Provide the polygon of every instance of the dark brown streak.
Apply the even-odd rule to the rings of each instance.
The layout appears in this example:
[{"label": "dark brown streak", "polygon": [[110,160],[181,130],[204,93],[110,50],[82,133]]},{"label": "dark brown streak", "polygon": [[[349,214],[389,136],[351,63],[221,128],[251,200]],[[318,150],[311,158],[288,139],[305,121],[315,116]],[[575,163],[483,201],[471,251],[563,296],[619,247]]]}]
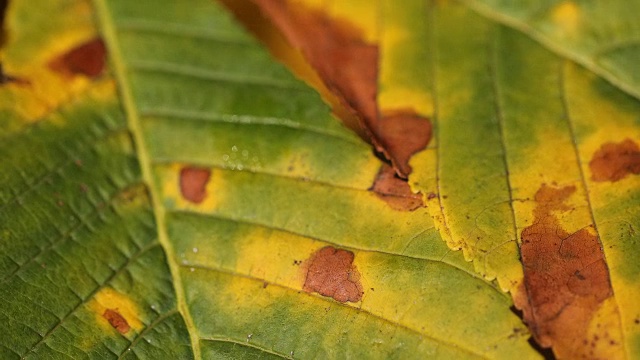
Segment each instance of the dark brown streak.
[{"label": "dark brown streak", "polygon": [[0,48],[3,47],[6,42],[7,38],[7,31],[5,27],[5,22],[7,10],[8,8],[9,0],[0,0]]}]

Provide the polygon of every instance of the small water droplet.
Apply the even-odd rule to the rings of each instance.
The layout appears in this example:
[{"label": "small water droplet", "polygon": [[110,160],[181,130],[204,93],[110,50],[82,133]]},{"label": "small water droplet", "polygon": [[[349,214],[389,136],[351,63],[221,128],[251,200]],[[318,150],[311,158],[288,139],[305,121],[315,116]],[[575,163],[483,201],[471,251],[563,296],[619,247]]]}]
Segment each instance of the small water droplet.
[{"label": "small water droplet", "polygon": [[192,249],[193,253],[197,253],[198,252],[198,248],[195,247]]},{"label": "small water droplet", "polygon": [[146,339],[147,343],[151,343],[151,339]]},{"label": "small water droplet", "polygon": [[237,146],[233,145],[235,146],[232,146],[232,150],[233,152],[237,152],[238,150]]},{"label": "small water droplet", "polygon": [[224,154],[222,158],[223,158],[223,161],[227,161],[229,160],[229,156],[228,154]]},{"label": "small water droplet", "polygon": [[247,150],[243,150],[242,152],[242,156],[246,158],[248,157],[249,153],[249,151]]},{"label": "small water droplet", "polygon": [[155,305],[151,305],[151,309],[155,310],[156,308],[156,306]]},{"label": "small water droplet", "polygon": [[182,261],[182,264],[186,265],[187,263],[188,265],[188,261],[186,259]]},{"label": "small water droplet", "polygon": [[195,270],[195,268],[191,267],[190,270],[190,272],[194,272]]},{"label": "small water droplet", "polygon": [[242,164],[238,164],[237,169],[241,171],[242,169],[243,171],[243,165]]}]

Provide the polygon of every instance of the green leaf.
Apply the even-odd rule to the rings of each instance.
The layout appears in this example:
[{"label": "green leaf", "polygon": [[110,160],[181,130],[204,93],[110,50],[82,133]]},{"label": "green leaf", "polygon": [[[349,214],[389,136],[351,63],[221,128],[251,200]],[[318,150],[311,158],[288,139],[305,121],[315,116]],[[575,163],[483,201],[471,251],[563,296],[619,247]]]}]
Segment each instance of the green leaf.
[{"label": "green leaf", "polygon": [[636,1],[623,1],[617,0],[601,2],[574,0],[558,0],[515,2],[504,0],[461,0],[466,4],[490,19],[516,29],[534,38],[560,55],[577,62],[635,97],[640,99],[640,72],[636,63],[640,57],[640,44],[638,40],[640,32],[636,15],[640,12],[640,3]]}]

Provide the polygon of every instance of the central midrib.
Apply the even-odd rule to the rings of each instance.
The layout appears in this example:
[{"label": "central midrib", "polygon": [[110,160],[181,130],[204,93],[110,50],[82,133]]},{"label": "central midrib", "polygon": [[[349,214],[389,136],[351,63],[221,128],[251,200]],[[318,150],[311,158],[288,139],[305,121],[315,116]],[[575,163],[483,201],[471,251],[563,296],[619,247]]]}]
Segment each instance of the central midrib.
[{"label": "central midrib", "polygon": [[115,26],[110,12],[105,0],[92,0],[97,14],[98,24],[102,34],[105,39],[118,85],[118,89],[125,111],[130,130],[133,136],[135,150],[140,164],[143,180],[147,184],[151,197],[151,201],[156,224],[158,239],[165,252],[175,292],[178,311],[180,312],[188,330],[195,359],[201,359],[201,354],[198,335],[195,330],[195,326],[187,305],[183,289],[179,266],[175,261],[175,252],[167,234],[165,219],[166,215],[160,196],[155,188],[153,179],[151,159],[147,151],[147,147],[140,121],[140,117],[135,103],[119,43],[117,38]]}]

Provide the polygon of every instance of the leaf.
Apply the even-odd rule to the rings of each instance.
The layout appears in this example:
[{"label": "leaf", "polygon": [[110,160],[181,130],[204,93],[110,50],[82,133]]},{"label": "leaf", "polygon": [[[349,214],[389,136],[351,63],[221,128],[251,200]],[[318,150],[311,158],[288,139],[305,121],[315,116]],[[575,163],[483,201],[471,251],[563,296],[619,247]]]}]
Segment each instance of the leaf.
[{"label": "leaf", "polygon": [[[429,8],[418,2],[400,7],[390,5],[383,9],[382,31],[383,45],[381,67],[389,66],[388,77],[381,76],[381,99],[385,99],[385,89],[396,89],[408,79],[422,79],[422,85],[414,85],[411,94],[424,94],[422,103],[428,116],[436,119],[437,132],[432,148],[414,159],[414,168],[431,170],[411,175],[414,187],[432,201],[432,214],[439,223],[441,232],[453,249],[463,249],[466,257],[474,261],[475,269],[489,279],[497,278],[502,287],[513,292],[517,305],[525,311],[525,317],[538,341],[545,347],[552,346],[559,357],[622,357],[634,341],[621,345],[635,329],[629,326],[636,316],[637,306],[619,308],[611,294],[626,293],[627,289],[612,288],[602,251],[594,232],[605,245],[609,234],[596,230],[599,204],[591,202],[586,172],[580,164],[590,162],[591,180],[599,181],[593,163],[605,164],[604,174],[612,173],[616,181],[636,171],[638,150],[634,141],[620,136],[605,143],[591,154],[580,154],[583,145],[577,129],[581,119],[572,118],[571,98],[595,102],[594,98],[573,94],[569,82],[581,82],[576,79],[567,80],[563,62],[524,37],[489,20],[476,16],[463,7],[442,3]],[[554,211],[566,212],[564,221],[574,230],[568,233],[555,221],[545,224],[533,215],[545,212],[532,208],[538,198],[542,208],[553,205]],[[609,121],[608,132],[637,134],[637,125],[630,125],[621,118]],[[411,35],[398,31],[398,24],[414,23],[425,13],[430,14],[431,28],[413,25]],[[406,53],[428,48],[432,53],[405,57],[400,65],[394,65],[394,54]],[[563,204],[563,191],[576,192],[577,210]],[[519,262],[515,239],[523,241],[520,251],[524,265],[524,279]],[[627,107],[627,100],[622,97],[611,101],[608,107]],[[431,59],[433,64],[408,66],[412,59]],[[546,189],[546,184],[563,185],[556,190]],[[548,97],[540,96],[555,88],[557,92]],[[537,144],[530,144],[532,134],[537,134]],[[423,46],[431,38],[435,46]],[[522,126],[525,119],[531,120],[530,126]],[[415,76],[402,79],[403,72]],[[634,214],[621,221],[633,221]],[[628,188],[638,190],[637,182]],[[599,107],[589,104],[593,112]],[[387,85],[395,80],[395,88]],[[637,104],[630,112],[637,113]],[[436,108],[428,112],[432,103]]]},{"label": "leaf", "polygon": [[[16,103],[2,102],[3,110],[11,115],[2,136],[2,204],[0,221],[3,287],[0,328],[3,335],[0,350],[3,358],[137,357],[141,358],[294,357],[482,357],[537,356],[527,342],[528,332],[509,308],[512,302],[492,284],[478,277],[464,260],[445,246],[424,207],[411,212],[395,210],[370,189],[382,164],[366,144],[335,120],[317,94],[271,59],[267,51],[242,31],[216,2],[193,0],[188,8],[172,0],[160,3],[96,0],[95,8],[117,81],[117,92],[109,70],[94,79],[84,73],[62,74],[49,66],[49,59],[77,48],[93,37],[75,37],[62,51],[35,56],[23,67],[44,75],[32,78],[33,89],[9,83],[0,90]],[[32,117],[36,89],[49,99],[46,83],[67,75],[69,84],[82,84],[63,100],[52,102],[41,117]],[[333,256],[353,262],[343,267],[339,284],[308,278],[309,271],[322,275]],[[14,0],[9,13],[11,28],[38,27],[41,20],[16,16],[33,2]],[[55,42],[57,32],[75,34],[72,28],[54,28],[39,44],[22,47],[37,52]],[[84,1],[59,1],[54,4],[73,9]],[[346,286],[359,283],[363,292],[361,299]],[[8,64],[17,59],[8,49],[2,57]],[[337,291],[346,291],[348,303]]]},{"label": "leaf", "polygon": [[640,4],[636,1],[617,1],[597,2],[570,0],[517,3],[500,0],[463,0],[463,2],[489,18],[519,30],[534,38],[562,56],[575,61],[637,98],[640,97],[640,74],[636,65],[640,54],[640,45],[637,40],[640,33],[637,23],[636,15],[640,9]]},{"label": "leaf", "polygon": [[[0,317],[0,358],[134,357],[139,358],[425,358],[538,358],[541,354],[527,341],[531,333],[537,345],[551,347],[559,358],[635,358],[640,351],[638,294],[637,235],[640,186],[636,170],[639,103],[597,75],[531,40],[528,36],[455,2],[369,2],[355,0],[330,8],[327,18],[364,26],[367,41],[377,42],[380,53],[377,106],[381,112],[408,107],[434,122],[434,140],[412,159],[411,188],[422,193],[426,207],[393,178],[368,145],[338,122],[316,92],[290,74],[217,3],[208,0],[147,2],[63,0],[13,1],[6,16],[7,41],[2,53],[0,152],[0,271],[3,281]],[[399,210],[392,200],[418,200],[417,206]],[[511,309],[515,301],[530,331]],[[103,68],[105,48],[112,63]]]},{"label": "leaf", "polygon": [[[433,172],[417,173],[413,176],[414,187],[431,197],[435,215],[451,247],[461,247],[480,273],[489,278],[497,277],[502,287],[511,291],[535,337],[544,346],[552,346],[559,358],[632,357],[636,350],[636,327],[631,326],[639,309],[624,300],[637,285],[631,285],[617,269],[635,266],[617,262],[616,247],[626,247],[619,232],[606,223],[635,227],[636,207],[618,197],[605,198],[602,194],[623,193],[636,203],[639,189],[637,176],[618,186],[611,184],[609,189],[594,187],[592,171],[587,165],[599,146],[607,141],[618,142],[628,137],[638,138],[638,104],[571,63],[552,54],[516,32],[475,15],[461,6],[445,5],[436,8],[433,22],[435,37],[433,81],[436,119],[435,154],[426,152],[417,156],[412,163],[415,168],[432,169],[438,176],[433,180]],[[571,204],[552,206],[559,222],[544,224],[536,207],[546,207],[541,193],[547,185],[557,189],[571,189]],[[564,237],[582,232],[590,234],[584,240],[597,236],[602,244],[589,248],[584,241],[572,248],[563,248]],[[619,201],[626,214],[613,219],[602,210]],[[513,241],[518,240],[524,268],[524,285],[519,285],[518,252]],[[605,258],[609,266],[603,270],[592,270]],[[559,192],[546,201],[562,203]],[[539,247],[542,239],[549,239],[551,248]],[[553,236],[540,235],[544,230]]]}]

